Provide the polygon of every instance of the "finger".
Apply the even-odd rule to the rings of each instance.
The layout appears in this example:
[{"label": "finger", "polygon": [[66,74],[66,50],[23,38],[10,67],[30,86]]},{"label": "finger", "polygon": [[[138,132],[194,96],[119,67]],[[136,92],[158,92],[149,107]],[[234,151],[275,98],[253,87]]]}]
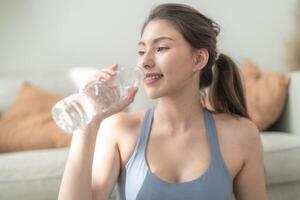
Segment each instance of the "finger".
[{"label": "finger", "polygon": [[138,87],[134,87],[130,88],[127,95],[124,99],[124,101],[129,102],[127,103],[132,103],[138,90]]},{"label": "finger", "polygon": [[[96,81],[105,82],[106,82],[112,79],[112,78],[116,73],[113,69],[109,68],[105,68],[107,69],[102,69],[102,70],[97,72],[93,75],[87,80],[85,82],[82,86],[80,86],[79,90],[81,91],[85,89],[89,84]],[[117,69],[117,64],[115,64],[110,67]]]},{"label": "finger", "polygon": [[129,96],[131,96],[130,99],[131,97],[134,98],[139,89],[138,87],[132,87],[129,92]]},{"label": "finger", "polygon": [[132,87],[131,89],[130,87],[129,94],[131,95],[135,95],[139,89],[138,87]]},{"label": "finger", "polygon": [[101,82],[105,82],[105,80],[97,78],[93,79],[91,79],[85,82],[79,89],[79,91],[83,91],[86,90],[90,85],[91,87],[92,82],[94,84],[98,82],[103,83]]},{"label": "finger", "polygon": [[109,68],[113,70],[114,71],[116,71],[118,68],[118,64],[114,64],[109,67]]},{"label": "finger", "polygon": [[136,94],[138,90],[138,88],[136,87],[132,87],[134,88],[129,89],[128,94],[125,98],[121,98],[118,104],[117,103],[114,107],[113,106],[109,112],[111,113],[105,113],[108,114],[117,112],[121,112],[120,111],[125,109],[127,106],[133,102]]},{"label": "finger", "polygon": [[119,99],[119,94],[121,93],[118,92],[118,88],[114,86],[110,86],[112,87],[108,87],[109,89],[107,94],[110,100],[111,98],[112,102],[113,100],[118,99]]},{"label": "finger", "polygon": [[100,80],[104,78],[105,79],[110,79],[111,76],[110,73],[105,70],[101,70],[101,71],[96,73],[92,78],[93,79],[95,79]]},{"label": "finger", "polygon": [[108,68],[107,69],[103,69],[102,71],[108,73],[109,75],[114,76],[116,73],[116,71],[112,69]]},{"label": "finger", "polygon": [[85,90],[87,87],[88,86],[92,83],[95,82],[106,82],[106,79],[110,77],[105,77],[108,76],[101,72],[96,72],[96,74],[95,74],[89,78],[89,79],[84,82],[80,88],[80,90]]},{"label": "finger", "polygon": [[109,73],[112,75],[116,75],[116,70],[110,69],[109,68]]}]

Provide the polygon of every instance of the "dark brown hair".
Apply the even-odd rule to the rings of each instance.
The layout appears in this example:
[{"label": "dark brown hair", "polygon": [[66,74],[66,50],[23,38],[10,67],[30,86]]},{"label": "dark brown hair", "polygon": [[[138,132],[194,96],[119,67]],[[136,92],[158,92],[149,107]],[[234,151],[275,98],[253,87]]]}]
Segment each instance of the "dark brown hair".
[{"label": "dark brown hair", "polygon": [[[182,4],[166,3],[168,4],[162,4],[154,8],[145,22],[140,33],[142,34],[145,28],[150,21],[158,19],[161,20],[166,20],[173,24],[176,29],[179,30],[188,43],[195,49],[206,48],[209,54],[209,59],[207,64],[200,72],[200,80],[199,85],[201,93],[202,103],[206,97],[214,110],[216,112],[228,113],[245,117],[250,118],[247,110],[245,97],[238,68],[231,58],[224,54],[218,54],[217,49],[217,37],[220,31],[219,25],[212,20],[202,14],[197,10],[189,6]],[[206,91],[208,88],[208,94]]]}]

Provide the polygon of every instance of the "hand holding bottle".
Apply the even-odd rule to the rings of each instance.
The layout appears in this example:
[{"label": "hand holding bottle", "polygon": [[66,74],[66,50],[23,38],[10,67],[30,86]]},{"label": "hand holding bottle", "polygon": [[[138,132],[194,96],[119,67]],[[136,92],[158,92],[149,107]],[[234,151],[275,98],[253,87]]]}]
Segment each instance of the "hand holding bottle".
[{"label": "hand holding bottle", "polygon": [[[108,68],[102,70],[98,72],[91,77],[81,86],[80,91],[84,91],[88,90],[89,86],[97,82],[101,83],[105,83],[105,87],[103,92],[107,96],[105,104],[108,106],[98,105],[97,108],[99,110],[103,110],[95,114],[100,116],[103,119],[119,112],[125,109],[128,105],[132,103],[136,94],[138,90],[137,83],[133,83],[138,81],[138,77],[130,77],[125,74],[121,74],[125,77],[122,77],[121,79],[127,78],[131,80],[121,80],[120,79],[120,76],[117,80],[115,79],[118,73],[124,73],[122,70],[118,72],[118,65],[114,64]],[[126,81],[129,82],[124,84],[119,81]],[[110,107],[109,105],[109,104],[113,104]],[[129,71],[125,73],[131,73]],[[112,103],[115,100],[115,103]],[[128,83],[131,81],[132,83]],[[131,87],[127,85],[133,86]]]},{"label": "hand holding bottle", "polygon": [[132,102],[137,91],[137,85],[144,77],[144,73],[142,69],[138,68],[125,68],[118,70],[118,65],[114,64],[109,68],[100,71],[90,78],[87,81],[80,89],[79,93],[71,95],[55,104],[52,110],[52,115],[54,120],[60,128],[69,133],[73,132],[87,125],[93,120],[98,118],[103,119],[122,110]]}]

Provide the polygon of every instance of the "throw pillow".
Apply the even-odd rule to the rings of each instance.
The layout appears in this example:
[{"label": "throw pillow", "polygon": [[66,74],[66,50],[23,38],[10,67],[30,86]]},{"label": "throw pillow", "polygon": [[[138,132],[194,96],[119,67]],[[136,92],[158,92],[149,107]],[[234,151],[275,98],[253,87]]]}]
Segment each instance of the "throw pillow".
[{"label": "throw pillow", "polygon": [[64,147],[70,145],[71,135],[65,134],[58,128],[52,119],[51,113],[51,109],[54,104],[61,99],[61,97],[47,92],[30,84],[29,82],[24,82],[13,104],[6,113],[4,113],[0,121],[0,152],[8,152],[26,150],[40,149]]},{"label": "throw pillow", "polygon": [[240,70],[242,81],[244,86],[247,105],[249,115],[260,131],[266,130],[269,127],[279,118],[282,112],[287,98],[289,82],[290,78],[286,75],[271,71],[260,71],[258,66],[251,61],[247,60],[241,65]]}]

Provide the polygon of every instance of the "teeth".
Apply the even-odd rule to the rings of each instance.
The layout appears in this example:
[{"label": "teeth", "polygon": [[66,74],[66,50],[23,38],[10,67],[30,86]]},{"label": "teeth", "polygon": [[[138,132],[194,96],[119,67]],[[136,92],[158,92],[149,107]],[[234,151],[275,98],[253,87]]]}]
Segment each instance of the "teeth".
[{"label": "teeth", "polygon": [[158,74],[156,75],[151,75],[145,78],[147,79],[144,80],[153,80],[158,79],[162,77],[163,76]]}]

